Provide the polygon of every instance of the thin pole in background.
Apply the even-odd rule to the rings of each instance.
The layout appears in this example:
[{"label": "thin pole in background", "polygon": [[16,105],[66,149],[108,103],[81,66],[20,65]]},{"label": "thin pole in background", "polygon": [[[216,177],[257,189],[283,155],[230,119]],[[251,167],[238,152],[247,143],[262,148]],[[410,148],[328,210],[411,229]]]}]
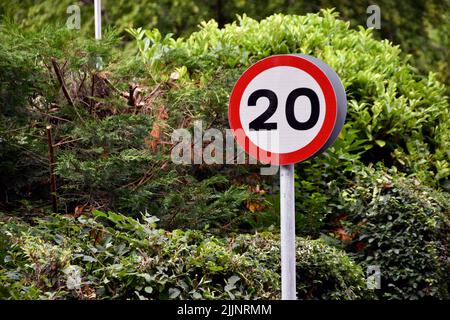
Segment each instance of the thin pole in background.
[{"label": "thin pole in background", "polygon": [[[94,10],[95,30],[95,39],[99,41],[102,37],[102,32],[101,15],[102,11],[101,0],[94,0]],[[96,61],[95,65],[97,70],[100,70],[102,66],[102,59],[99,55],[96,59]]]},{"label": "thin pole in background", "polygon": [[102,36],[101,16],[101,0],[94,0],[94,9],[95,29],[95,39],[97,40],[101,40]]},{"label": "thin pole in background", "polygon": [[281,247],[281,262],[282,294],[282,300],[296,300],[296,261],[295,238],[295,201],[294,178],[294,164],[280,165],[280,207]]}]

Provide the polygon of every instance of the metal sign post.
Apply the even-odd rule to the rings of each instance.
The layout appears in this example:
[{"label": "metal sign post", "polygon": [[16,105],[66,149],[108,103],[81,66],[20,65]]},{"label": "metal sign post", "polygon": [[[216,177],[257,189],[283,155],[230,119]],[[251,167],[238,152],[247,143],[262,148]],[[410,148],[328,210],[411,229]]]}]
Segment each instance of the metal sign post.
[{"label": "metal sign post", "polygon": [[326,150],[337,138],[344,124],[347,104],[344,88],[338,76],[329,66],[319,59],[306,55],[295,55],[287,54],[270,56],[257,62],[247,69],[237,81],[230,96],[228,112],[229,122],[238,143],[248,154],[264,163],[280,165],[280,217],[281,239],[281,290],[283,300],[296,300],[296,264],[295,229],[294,164],[311,159]]},{"label": "metal sign post", "polygon": [[294,173],[294,164],[280,165],[280,206],[281,244],[281,268],[282,300],[296,300],[296,261],[295,238],[295,208]]}]

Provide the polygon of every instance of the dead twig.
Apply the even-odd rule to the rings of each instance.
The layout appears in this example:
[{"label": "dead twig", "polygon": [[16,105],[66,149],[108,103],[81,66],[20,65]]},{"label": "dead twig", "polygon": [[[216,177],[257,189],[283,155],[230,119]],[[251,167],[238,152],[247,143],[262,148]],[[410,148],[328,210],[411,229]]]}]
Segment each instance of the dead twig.
[{"label": "dead twig", "polygon": [[95,100],[94,102],[95,89],[96,75],[94,74],[92,74],[91,92],[90,101],[90,112],[91,114],[94,108],[94,106]]},{"label": "dead twig", "polygon": [[75,139],[67,141],[61,141],[53,145],[53,147],[57,147],[63,145],[75,142],[81,140],[82,140],[82,138],[79,138]]},{"label": "dead twig", "polygon": [[82,118],[77,109],[74,103],[72,98],[69,93],[66,86],[65,81],[60,68],[55,58],[51,58],[52,65],[56,75],[59,83],[62,89],[64,95],[70,106],[72,106],[80,120],[84,122],[83,118]]},{"label": "dead twig", "polygon": [[45,116],[47,116],[54,119],[67,122],[71,122],[70,120],[56,116],[52,115],[46,113],[36,109],[35,111],[36,111],[41,114]]},{"label": "dead twig", "polygon": [[129,89],[129,94],[128,105],[134,107],[135,107],[139,106],[141,98],[140,100],[140,98],[141,88],[137,85],[130,84]]},{"label": "dead twig", "polygon": [[46,127],[47,133],[48,144],[49,154],[49,172],[50,176],[51,196],[52,208],[54,213],[58,212],[57,211],[57,207],[56,186],[56,180],[54,172],[54,167],[55,163],[54,158],[54,149],[52,135],[52,125],[51,127],[50,125]]},{"label": "dead twig", "polygon": [[69,104],[73,107],[75,107],[74,103],[68,91],[60,68],[55,58],[52,58],[51,60],[55,74],[56,74],[58,81],[62,89],[64,95]]},{"label": "dead twig", "polygon": [[143,177],[140,177],[140,178],[125,185],[120,186],[118,189],[125,189],[130,187],[134,187],[132,188],[135,189],[140,185],[141,185],[142,181],[146,179],[146,178],[150,176],[150,177],[153,176],[153,171],[154,167],[151,168],[145,172]]},{"label": "dead twig", "polygon": [[102,78],[105,82],[107,84],[115,91],[121,96],[126,99],[129,99],[129,93],[120,91],[110,80],[105,77],[103,78]]},{"label": "dead twig", "polygon": [[159,90],[163,83],[162,82],[160,83],[150,92],[149,97],[151,97]]},{"label": "dead twig", "polygon": [[[122,189],[132,187],[133,191],[147,182],[153,177],[157,170],[156,165],[154,166],[153,166],[144,173],[143,177],[140,178],[132,182],[125,185],[119,187],[119,189]],[[164,169],[167,165],[167,161],[164,161],[160,167],[158,168],[160,169]]]},{"label": "dead twig", "polygon": [[87,73],[85,72],[83,72],[83,77],[78,87],[77,92],[77,97],[79,92],[80,92],[84,85],[84,83],[87,77]]}]

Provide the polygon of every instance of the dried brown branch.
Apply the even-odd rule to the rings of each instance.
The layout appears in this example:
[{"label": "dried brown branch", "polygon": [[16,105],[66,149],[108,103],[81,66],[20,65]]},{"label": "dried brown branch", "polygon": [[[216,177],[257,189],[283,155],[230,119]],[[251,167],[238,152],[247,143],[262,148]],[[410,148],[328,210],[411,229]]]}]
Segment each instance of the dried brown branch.
[{"label": "dried brown branch", "polygon": [[84,85],[84,83],[87,77],[87,73],[85,72],[83,72],[83,77],[78,87],[77,92],[77,96],[79,92],[80,92]]},{"label": "dried brown branch", "polygon": [[94,108],[94,103],[95,103],[94,99],[95,91],[96,75],[94,74],[92,74],[91,92],[90,99],[90,110],[91,114]]},{"label": "dried brown branch", "polygon": [[67,141],[61,141],[53,145],[53,147],[57,147],[63,145],[75,142],[81,140],[82,140],[82,138],[79,138],[75,139]]},{"label": "dried brown branch", "polygon": [[50,176],[51,194],[51,199],[53,212],[56,213],[57,211],[56,185],[56,180],[54,170],[55,163],[54,156],[54,149],[52,135],[52,125],[51,127],[50,125],[46,127],[47,133],[48,144],[49,156],[49,172]]},{"label": "dried brown branch", "polygon": [[51,60],[55,74],[56,74],[58,81],[62,89],[64,95],[66,99],[71,106],[75,107],[74,103],[68,91],[60,68],[55,58],[52,58]]},{"label": "dried brown branch", "polygon": [[136,85],[130,84],[129,89],[129,94],[128,105],[135,107],[139,105],[140,99],[140,92],[142,91],[138,85]]},{"label": "dried brown branch", "polygon": [[115,91],[121,96],[124,98],[129,99],[129,93],[121,91],[105,77],[103,78],[102,78],[105,82],[107,84]]},{"label": "dried brown branch", "polygon": [[51,115],[49,114],[36,109],[37,110],[33,110],[41,114],[50,118],[51,118],[62,121],[67,122],[71,122],[70,120],[60,117],[53,115]]}]

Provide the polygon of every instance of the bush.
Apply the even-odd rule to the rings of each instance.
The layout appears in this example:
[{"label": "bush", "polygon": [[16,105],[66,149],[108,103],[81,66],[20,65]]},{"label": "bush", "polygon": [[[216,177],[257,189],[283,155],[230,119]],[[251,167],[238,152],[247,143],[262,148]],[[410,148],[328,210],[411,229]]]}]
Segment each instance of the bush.
[{"label": "bush", "polygon": [[[270,54],[287,53],[308,53],[323,59],[337,71],[348,91],[349,105],[348,119],[340,138],[326,153],[297,167],[298,180],[298,234],[317,237],[327,218],[339,205],[334,198],[355,175],[356,165],[384,162],[386,166],[397,166],[400,171],[413,174],[430,185],[445,187],[450,171],[448,160],[448,104],[445,97],[445,89],[432,75],[424,79],[402,58],[400,50],[386,41],[381,42],[374,39],[370,30],[353,30],[334,13],[324,11],[319,14],[296,16],[275,15],[258,22],[245,16],[220,30],[215,22],[203,23],[201,30],[186,39],[164,36],[157,30],[138,30],[130,31],[136,38],[146,64],[114,49],[115,37],[107,33],[103,45],[77,40],[62,30],[41,55],[36,48],[37,39],[29,42],[25,36],[21,45],[22,55],[37,56],[36,64],[54,88],[50,90],[37,89],[27,106],[27,112],[33,115],[33,141],[39,141],[40,171],[34,170],[31,162],[5,176],[7,195],[20,200],[31,192],[16,192],[15,180],[10,177],[30,165],[29,172],[40,172],[41,190],[47,181],[44,126],[50,122],[55,124],[55,143],[63,142],[56,150],[56,166],[59,206],[62,211],[73,212],[78,207],[109,209],[137,216],[146,211],[159,217],[164,228],[192,227],[196,228],[210,227],[247,230],[278,222],[278,211],[267,200],[273,201],[277,191],[273,186],[276,179],[262,179],[254,174],[259,168],[246,166],[181,166],[172,164],[169,158],[172,130],[180,127],[191,128],[193,120],[203,120],[205,128],[211,126],[221,129],[227,128],[226,109],[232,86],[245,68],[253,62]],[[68,103],[56,84],[54,75],[45,68],[53,55],[63,67],[66,86],[73,92],[74,108]],[[14,126],[5,133],[15,150],[35,151],[30,144],[18,145],[28,133]],[[96,54],[104,57],[103,72],[95,72],[92,62]],[[14,32],[2,35],[10,42],[14,41]],[[6,57],[13,56],[14,50],[4,47]],[[36,108],[41,108],[46,115],[35,114]],[[12,163],[5,152],[6,166]],[[137,101],[130,98],[130,92],[137,95]],[[53,34],[43,33],[50,40]],[[67,49],[77,47],[75,53]],[[43,38],[35,34],[32,39]]]},{"label": "bush", "polygon": [[[242,235],[225,239],[213,237],[204,232],[175,230],[170,232],[155,228],[155,217],[143,216],[141,221],[111,212],[106,213],[95,211],[93,217],[82,216],[77,220],[69,217],[55,216],[39,220],[35,226],[28,226],[13,220],[0,224],[0,242],[2,257],[0,267],[0,297],[4,299],[59,299],[63,298],[94,299],[114,298],[122,299],[279,299],[280,284],[279,243],[276,236],[270,234]],[[342,252],[328,246],[319,240],[307,240],[299,238],[297,244],[298,297],[304,299],[356,299],[366,295],[363,272]]]},{"label": "bush", "polygon": [[[254,62],[271,54],[296,53],[312,54],[326,61],[341,77],[348,92],[349,112],[345,127],[336,143],[321,156],[297,166],[297,232],[317,238],[333,219],[347,227],[347,233],[340,229],[342,237],[352,241],[344,246],[364,266],[381,265],[383,289],[378,293],[380,298],[448,298],[448,216],[448,196],[421,186],[449,188],[449,113],[445,88],[432,73],[423,78],[405,60],[399,48],[386,41],[376,41],[371,30],[352,30],[331,11],[302,16],[276,14],[259,22],[244,16],[221,29],[216,22],[203,23],[200,30],[187,38],[174,38],[157,30],[129,29],[136,40],[144,62],[116,49],[117,37],[108,32],[101,43],[86,41],[65,29],[29,33],[3,24],[0,35],[0,95],[1,103],[0,129],[1,211],[20,203],[35,210],[49,211],[45,205],[29,204],[27,200],[48,199],[48,183],[45,126],[53,123],[57,162],[56,168],[60,212],[74,212],[79,218],[55,216],[40,220],[32,226],[12,221],[2,223],[0,237],[0,295],[9,298],[245,298],[277,298],[279,289],[278,237],[268,234],[233,236],[227,239],[210,236],[216,229],[238,232],[278,223],[276,177],[263,179],[256,174],[257,166],[179,166],[171,163],[169,157],[171,130],[181,127],[190,129],[194,120],[204,120],[204,127],[227,128],[226,108],[232,86],[244,69]],[[362,272],[343,252],[325,245],[323,241],[298,239],[298,293],[300,298],[358,298],[366,296]],[[61,68],[65,84],[73,99],[72,103],[62,94],[52,67],[52,57]],[[384,169],[363,169],[379,163],[407,174],[410,178],[389,177],[382,173]],[[95,70],[94,63],[99,55],[103,58],[103,71]],[[126,211],[129,217],[110,212],[106,214],[93,209]],[[159,218],[165,231],[154,228],[154,216]],[[348,215],[347,223],[340,219],[339,212]],[[209,231],[179,231],[187,227]],[[133,219],[145,212],[142,223]]]},{"label": "bush", "polygon": [[[105,38],[105,44],[99,45],[93,40],[80,39],[66,29],[44,28],[38,33],[26,31],[11,23],[1,22],[0,27],[0,168],[1,172],[0,181],[0,202],[15,206],[17,202],[41,199],[48,196],[47,188],[48,180],[47,144],[45,132],[46,124],[58,124],[58,118],[64,120],[65,115],[60,109],[67,109],[67,103],[59,94],[60,89],[55,76],[51,71],[51,59],[65,59],[66,64],[62,69],[62,73],[82,74],[92,68],[93,57],[98,54],[108,61],[110,56],[109,50],[118,38],[111,34]],[[74,108],[69,108],[71,115],[75,113]],[[74,88],[68,87],[69,92]],[[71,120],[65,119],[66,124]]]},{"label": "bush", "polygon": [[[356,174],[355,167],[362,163],[366,164],[382,162],[387,166],[397,166],[400,171],[413,174],[428,184],[446,186],[450,172],[448,157],[449,113],[444,88],[431,73],[427,79],[421,79],[404,60],[399,49],[386,41],[381,42],[374,39],[370,30],[349,30],[349,24],[335,18],[336,14],[324,11],[319,15],[295,16],[275,15],[258,22],[245,16],[220,30],[215,22],[204,23],[201,30],[184,39],[174,39],[169,36],[163,37],[157,30],[147,31],[138,29],[129,31],[136,37],[144,59],[151,70],[163,79],[167,79],[173,70],[185,66],[187,71],[182,88],[173,87],[167,95],[168,105],[179,107],[187,106],[193,114],[207,122],[226,126],[226,112],[228,96],[233,84],[245,67],[258,60],[272,54],[295,53],[311,54],[322,59],[335,69],[343,81],[348,93],[349,107],[347,120],[340,137],[325,154],[297,166],[298,182],[298,233],[317,236],[328,215],[340,204],[333,200],[340,191]],[[209,91],[212,87],[215,94],[209,97]]]},{"label": "bush", "polygon": [[448,245],[450,238],[450,222],[449,217],[450,209],[449,194],[435,191],[427,187],[414,178],[405,178],[394,172],[384,174],[382,170],[377,171],[372,168],[361,172],[360,178],[354,186],[342,192],[343,202],[343,212],[347,213],[348,218],[344,223],[347,228],[347,232],[354,238],[346,246],[353,254],[354,258],[364,266],[377,265],[381,267],[381,280],[382,288],[378,293],[380,297],[388,299],[415,299],[427,297],[446,299],[450,297],[449,284],[450,274]]},{"label": "bush", "polygon": [[[219,68],[221,73],[227,73],[229,69],[242,68],[269,55],[276,54],[299,53],[311,54],[325,61],[339,74],[348,93],[349,109],[342,142],[338,146],[345,148],[342,156],[360,151],[360,158],[366,162],[382,161],[387,165],[395,164],[405,170],[431,175],[432,179],[443,180],[450,174],[447,161],[448,143],[444,137],[448,134],[448,104],[444,98],[446,89],[431,75],[426,79],[420,79],[400,55],[401,51],[386,41],[379,42],[373,38],[370,30],[349,30],[349,24],[335,18],[337,14],[325,10],[320,15],[292,16],[274,15],[259,22],[244,16],[237,22],[220,29],[214,21],[202,24],[202,29],[186,39],[173,39],[168,36],[162,37],[157,30],[149,31],[137,30],[131,31],[137,39],[144,58],[154,70],[162,71],[161,79],[165,77],[166,67],[185,65],[191,78],[209,79],[208,74]],[[220,100],[216,102],[219,119],[226,116],[228,95],[219,95]]]},{"label": "bush", "polygon": [[[372,294],[366,290],[366,283],[361,268],[355,265],[353,261],[342,251],[328,245],[323,240],[308,240],[301,238],[297,238],[296,244],[297,258],[297,299],[323,299],[327,300],[342,299],[352,299],[371,298]],[[255,236],[247,235],[241,236],[233,241],[233,246],[237,247],[236,251],[239,253],[244,252],[249,255],[257,257],[258,263],[270,269],[280,272],[279,265],[280,254],[279,247],[279,236],[275,237],[269,234],[263,233]],[[246,240],[240,244],[238,243],[243,240]],[[245,248],[239,248],[240,245]]]},{"label": "bush", "polygon": [[[128,27],[158,28],[163,34],[173,33],[179,36],[186,36],[197,29],[201,21],[216,20],[220,27],[235,20],[236,16],[246,14],[250,17],[259,20],[276,13],[303,15],[309,13],[315,13],[322,9],[336,8],[345,20],[351,22],[352,26],[365,25],[368,17],[367,8],[374,3],[370,1],[320,0],[309,1],[261,0],[257,2],[237,0],[182,0],[161,0],[156,2],[151,0],[141,0],[138,5],[124,0],[116,0],[113,5],[108,0],[103,3],[104,11],[103,22],[105,26],[121,29]],[[448,32],[449,24],[448,14],[450,7],[449,1],[428,0],[395,2],[388,0],[378,0],[376,4],[381,8],[381,30],[375,30],[377,36],[400,45],[403,51],[412,55],[415,66],[425,73],[432,70],[438,73],[441,81],[449,83],[448,52],[449,43]],[[11,16],[27,29],[38,30],[51,24],[64,26],[70,15],[65,12],[69,6],[75,3],[70,0],[49,1],[11,0],[0,3],[0,15]],[[93,37],[93,2],[82,1],[77,3],[80,7],[81,21],[81,29],[75,32]]]}]

